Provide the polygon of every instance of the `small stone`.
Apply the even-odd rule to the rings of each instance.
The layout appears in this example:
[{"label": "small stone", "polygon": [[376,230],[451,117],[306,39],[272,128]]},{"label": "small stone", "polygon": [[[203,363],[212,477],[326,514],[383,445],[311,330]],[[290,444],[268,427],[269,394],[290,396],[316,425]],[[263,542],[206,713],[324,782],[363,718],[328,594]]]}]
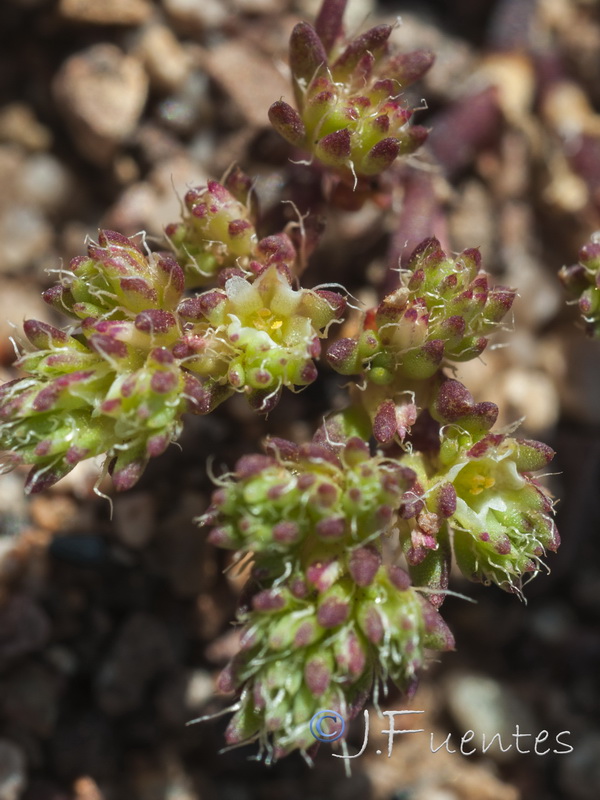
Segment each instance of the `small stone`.
[{"label": "small stone", "polygon": [[152,496],[145,492],[119,495],[114,501],[114,530],[121,543],[132,549],[141,549],[151,540],[155,529],[155,504]]},{"label": "small stone", "polygon": [[72,189],[71,177],[58,159],[46,153],[39,153],[29,157],[25,163],[20,180],[22,197],[24,201],[48,213],[56,213],[66,202]]},{"label": "small stone", "polygon": [[[119,739],[110,720],[93,708],[92,703],[82,706],[66,706],[63,710],[52,738],[49,743],[50,771],[63,781],[73,781],[83,775],[94,775],[96,780],[102,783],[115,772],[117,761],[123,755],[119,750]],[[54,795],[50,797],[55,800]]]},{"label": "small stone", "polygon": [[118,201],[108,212],[103,221],[103,225],[128,235],[144,230],[153,235],[158,236],[162,235],[165,223],[178,219],[180,215],[180,200],[190,186],[205,184],[209,175],[186,157],[179,156],[164,161],[156,166],[150,175],[148,181],[136,183],[126,189]]},{"label": "small stone", "polygon": [[225,4],[218,0],[203,0],[199,2],[195,0],[163,0],[163,5],[167,14],[171,17],[175,25],[185,31],[200,34],[207,30],[221,27],[229,17],[229,12]]},{"label": "small stone", "polygon": [[231,0],[232,9],[239,14],[260,15],[279,14],[286,10],[287,3],[286,0]]},{"label": "small stone", "polygon": [[[596,800],[600,793],[600,761],[598,757],[600,750],[600,730],[592,729],[577,737],[577,743],[569,757],[560,759],[560,777],[559,781],[566,795],[573,800]],[[566,737],[564,741],[570,741]]]},{"label": "small stone", "polygon": [[23,205],[16,205],[4,212],[0,217],[0,240],[2,244],[0,251],[0,272],[19,272],[30,266],[47,251],[53,239],[53,230],[42,214],[34,208]]},{"label": "small stone", "polygon": [[50,131],[38,121],[30,107],[21,103],[13,103],[4,107],[0,112],[0,140],[17,144],[31,151],[47,150],[53,141]]},{"label": "small stone", "polygon": [[98,785],[91,777],[85,776],[76,780],[73,785],[74,796],[74,800],[104,800],[105,796],[98,786]]},{"label": "small stone", "polygon": [[139,708],[144,701],[144,695],[149,683],[174,665],[174,654],[167,627],[159,620],[145,613],[136,613],[129,617],[121,626],[113,645],[96,677],[96,695],[98,704],[105,713],[111,716],[118,716]]},{"label": "small stone", "polygon": [[476,239],[482,255],[483,262],[487,264],[493,256],[497,247],[497,224],[496,213],[489,193],[477,179],[466,180],[462,187],[455,206],[448,216],[449,230],[455,250],[460,251],[472,246],[473,238],[473,231],[477,231]]},{"label": "small stone", "polygon": [[23,594],[18,594],[10,597],[0,609],[0,668],[27,654],[39,650],[46,644],[50,634],[50,624],[46,615],[38,605],[29,597]]},{"label": "small stone", "polygon": [[[522,730],[532,730],[536,727],[530,717],[530,712],[504,687],[492,678],[482,675],[463,673],[456,673],[447,678],[447,703],[460,731],[474,730],[479,740],[484,734],[488,743],[495,734],[499,734],[503,743],[511,743],[516,724],[519,724]],[[500,761],[506,761],[514,757],[516,751],[513,747],[505,752],[498,746],[488,750],[488,756]]]},{"label": "small stone", "polygon": [[33,522],[39,527],[53,532],[71,529],[76,525],[78,506],[69,496],[62,494],[43,494],[33,498],[30,504],[30,512]]},{"label": "small stone", "polygon": [[[497,378],[501,395],[509,408],[505,410],[506,415],[512,419],[524,418],[527,430],[536,433],[546,431],[554,426],[558,419],[560,408],[558,393],[554,384],[548,375],[540,370],[530,370],[514,367]],[[496,398],[496,393],[490,395]]]},{"label": "small stone", "polygon": [[156,691],[154,702],[161,720],[167,725],[173,728],[178,729],[192,718],[200,716],[205,705],[210,698],[214,696],[215,690],[213,678],[207,671],[199,669],[191,670],[179,669],[168,675]]},{"label": "small stone", "polygon": [[55,96],[62,109],[77,147],[91,161],[102,166],[110,163],[120,145],[132,135],[145,104],[148,88],[148,81],[145,71],[137,58],[126,55],[113,44],[98,44],[67,59],[55,78],[54,87]]},{"label": "small stone", "polygon": [[[344,28],[348,31],[353,31],[364,25],[365,20],[373,18],[375,11],[376,4],[375,0],[349,0],[346,7],[344,15]],[[300,16],[305,19],[310,20],[316,19],[322,4],[322,0],[296,0],[295,5]]]},{"label": "small stone", "polygon": [[178,754],[174,752],[162,752],[156,757],[152,758],[147,754],[141,754],[131,765],[128,775],[128,781],[130,785],[129,797],[134,797],[138,800],[156,800],[166,798],[173,800],[199,800],[199,796]]},{"label": "small stone", "polygon": [[0,680],[0,711],[3,719],[19,730],[27,731],[37,737],[46,739],[52,734],[58,714],[58,703],[61,686],[61,680],[54,670],[41,663],[29,660],[16,666],[9,672],[4,674]]},{"label": "small stone", "polygon": [[188,672],[185,694],[185,703],[188,710],[193,711],[197,711],[202,708],[207,701],[214,693],[214,683],[210,673],[205,670],[199,669],[195,669]]},{"label": "small stone", "polygon": [[197,526],[192,520],[203,512],[206,507],[204,498],[191,491],[182,495],[177,504],[177,511],[162,522],[152,543],[150,557],[157,572],[168,581],[173,592],[179,597],[190,597],[212,585],[217,569],[217,565],[214,550],[198,532]]},{"label": "small stone", "polygon": [[240,39],[226,42],[206,53],[206,68],[209,73],[224,89],[244,116],[249,124],[255,127],[269,127],[267,111],[274,98],[291,98],[291,91],[287,81],[275,67],[274,63],[268,60],[252,45]]},{"label": "small stone", "polygon": [[152,11],[152,4],[146,0],[60,0],[59,11],[64,18],[74,21],[102,25],[137,25],[147,20]]},{"label": "small stone", "polygon": [[143,30],[136,51],[146,69],[152,84],[161,90],[174,91],[182,85],[189,74],[192,66],[192,60],[190,54],[184,49],[170,29],[162,25],[151,25]]},{"label": "small stone", "polygon": [[0,739],[0,796],[1,800],[17,800],[21,795],[26,783],[25,762],[25,758],[23,752],[13,743],[5,739]]},{"label": "small stone", "polygon": [[198,129],[200,119],[205,124],[211,117],[213,110],[209,98],[209,81],[207,75],[197,70],[188,75],[185,81],[177,92],[165,98],[158,106],[158,114],[162,124],[180,134],[191,134]]},{"label": "small stone", "polygon": [[2,476],[0,483],[0,516],[3,534],[0,538],[0,559],[5,550],[14,545],[15,541],[12,534],[18,534],[25,527],[28,515],[28,505],[24,491],[24,476],[19,472],[15,471]]},{"label": "small stone", "polygon": [[541,359],[547,371],[552,377],[560,395],[562,411],[569,418],[576,419],[579,423],[595,426],[600,424],[600,405],[597,400],[600,395],[600,341],[585,336],[572,325],[557,330],[541,343]]}]

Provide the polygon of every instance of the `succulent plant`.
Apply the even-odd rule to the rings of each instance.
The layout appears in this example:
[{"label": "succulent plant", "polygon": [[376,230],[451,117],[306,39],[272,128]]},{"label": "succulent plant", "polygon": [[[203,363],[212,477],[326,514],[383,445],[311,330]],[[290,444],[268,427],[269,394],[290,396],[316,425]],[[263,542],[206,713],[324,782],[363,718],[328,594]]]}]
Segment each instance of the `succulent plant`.
[{"label": "succulent plant", "polygon": [[31,319],[23,325],[29,348],[15,364],[28,375],[4,385],[0,391],[0,447],[6,452],[5,463],[9,468],[21,463],[34,465],[27,482],[27,490],[35,493],[53,484],[84,459],[106,453],[116,489],[125,490],[138,480],[149,458],[159,455],[180,434],[182,414],[198,405],[198,390],[192,403],[188,391],[195,380],[182,371],[170,349],[182,333],[175,312],[183,291],[183,272],[169,255],[143,253],[132,240],[110,231],[100,231],[98,243],[89,243],[87,257],[75,258],[58,286],[45,292],[44,299],[80,323],[64,331]]},{"label": "succulent plant", "polygon": [[297,748],[306,753],[315,743],[307,723],[320,708],[334,709],[345,719],[351,719],[362,707],[375,681],[393,680],[404,691],[413,684],[429,649],[452,649],[453,638],[435,608],[414,589],[405,570],[383,562],[384,541],[415,477],[413,472],[397,461],[371,456],[367,444],[356,436],[333,447],[316,443],[300,446],[276,438],[266,442],[267,455],[246,456],[239,460],[234,474],[215,491],[210,509],[199,522],[214,525],[209,540],[220,546],[254,554],[254,587],[249,608],[238,615],[243,627],[241,650],[221,675],[219,686],[224,691],[241,690],[239,706],[227,729],[227,741],[235,745],[258,739],[273,760]]},{"label": "succulent plant", "polygon": [[267,266],[278,265],[283,269],[291,269],[296,259],[295,249],[289,237],[284,232],[259,239],[252,219],[253,215],[248,205],[240,200],[223,185],[215,181],[208,181],[207,185],[190,189],[184,197],[182,222],[169,224],[164,232],[185,275],[186,287],[191,288],[206,286],[217,281],[222,284],[233,275],[252,278]]},{"label": "succulent plant", "polygon": [[482,270],[479,249],[466,250],[455,258],[443,252],[438,241],[432,238],[424,241],[416,248],[400,276],[400,287],[384,298],[378,307],[365,315],[361,334],[354,339],[340,339],[329,348],[326,358],[336,371],[347,375],[363,373],[368,382],[388,386],[396,379],[425,379],[434,375],[444,361],[467,361],[480,355],[488,344],[488,338],[511,308],[516,292],[503,286],[490,287],[488,275]]},{"label": "succulent plant", "polygon": [[347,722],[361,710],[376,681],[391,680],[404,691],[413,684],[427,657],[426,651],[454,649],[453,637],[439,614],[411,585],[407,573],[395,566],[379,566],[381,560],[375,548],[358,548],[350,558],[349,568],[335,581],[322,579],[325,569],[308,567],[304,579],[295,576],[294,581],[254,594],[251,610],[239,615],[243,628],[240,652],[224,670],[218,682],[221,691],[241,691],[238,707],[227,728],[226,739],[229,744],[244,744],[257,740],[272,761],[298,748],[305,754],[316,744],[307,722],[321,709],[333,709]]},{"label": "succulent plant", "polygon": [[213,290],[185,300],[179,306],[180,317],[187,322],[186,332],[176,348],[176,354],[189,369],[214,391],[243,392],[252,406],[265,414],[277,404],[283,387],[307,386],[318,376],[314,361],[320,354],[320,337],[324,335],[329,325],[341,315],[346,303],[339,294],[325,290],[293,289],[287,271],[272,265],[265,268],[252,283],[237,274],[229,278],[222,289]]},{"label": "succulent plant", "polygon": [[358,437],[351,437],[337,452],[321,444],[311,443],[300,446],[273,437],[266,442],[266,455],[248,455],[239,460],[232,478],[224,482],[213,495],[212,503],[202,523],[219,522],[210,535],[210,540],[219,546],[276,559],[285,554],[287,563],[293,566],[305,550],[307,536],[323,544],[325,550],[335,544],[346,547],[369,543],[389,530],[395,509],[399,506],[402,496],[414,480],[413,472],[394,461],[381,456],[371,456],[367,444]]},{"label": "succulent plant", "polygon": [[[309,721],[321,708],[333,709],[347,721],[359,712],[373,688],[390,681],[410,692],[431,651],[453,649],[453,637],[438,611],[449,591],[451,554],[466,577],[521,594],[524,580],[540,571],[544,554],[559,547],[550,494],[534,476],[554,455],[548,446],[493,429],[499,412],[493,402],[476,402],[464,385],[448,375],[454,363],[478,357],[513,304],[515,290],[491,285],[475,248],[451,257],[432,237],[419,244],[399,276],[399,285],[361,318],[355,336],[336,340],[327,350],[328,365],[343,376],[354,376],[347,408],[330,415],[309,442],[300,445],[271,436],[263,454],[243,455],[230,475],[219,478],[208,511],[198,519],[214,545],[233,551],[232,561],[252,562],[237,619],[242,628],[241,649],[219,678],[220,689],[239,693],[226,737],[231,746],[257,740],[270,762],[298,748],[309,759],[314,743]],[[34,319],[24,322],[25,348],[14,366],[25,374],[0,387],[0,445],[3,469],[32,464],[25,488],[34,493],[52,485],[86,457],[105,455],[117,491],[135,485],[150,458],[160,455],[180,434],[185,413],[207,414],[237,391],[261,414],[273,410],[285,387],[295,392],[315,382],[322,341],[345,311],[345,297],[329,288],[304,288],[298,278],[321,222],[303,224],[299,240],[280,232],[262,238],[249,178],[235,168],[224,180],[188,190],[181,220],[165,229],[173,256],[111,231],[102,231],[43,298],[71,321],[65,331]],[[294,145],[307,150],[337,176],[338,185],[366,196],[380,173],[423,141],[425,130],[407,125],[413,111],[401,101],[401,92],[432,65],[430,53],[387,54],[391,26],[379,25],[347,43],[341,32],[345,0],[325,0],[314,28],[302,22],[291,33],[290,62],[298,111],[280,100],[268,112],[275,128]],[[562,279],[576,293],[590,330],[600,330],[600,246],[596,237],[580,252],[580,264],[563,270]]]},{"label": "succulent plant", "polygon": [[307,151],[324,165],[336,171],[347,183],[354,184],[360,178],[370,178],[383,172],[401,155],[411,154],[422,144],[428,131],[420,126],[408,126],[414,111],[402,99],[402,91],[425,74],[433,62],[433,55],[425,51],[416,51],[408,54],[390,55],[388,41],[393,29],[391,25],[378,25],[348,42],[341,35],[341,19],[344,4],[326,3],[315,30],[308,22],[297,23],[291,35],[289,59],[297,110],[281,99],[269,108],[269,118],[274,128],[291,144]]},{"label": "succulent plant", "polygon": [[[424,574],[418,565],[427,560],[426,569],[431,569],[435,563],[439,574],[447,577],[449,564],[440,564],[438,559],[449,558],[449,549],[443,544],[449,530],[452,534],[453,549],[459,569],[471,580],[495,583],[510,591],[521,592],[522,577],[532,577],[540,571],[542,557],[547,550],[556,551],[560,542],[553,516],[553,505],[549,493],[531,475],[547,466],[554,456],[552,449],[541,442],[512,437],[504,432],[495,433],[490,430],[496,421],[498,410],[493,403],[476,403],[463,385],[456,380],[444,379],[436,392],[430,413],[441,423],[439,452],[429,464],[422,462],[417,466],[414,455],[407,463],[416,471],[419,494],[423,499],[423,508],[413,521],[406,523],[402,534],[413,579]],[[429,550],[438,551],[436,557],[430,557]],[[443,547],[437,547],[440,533]]]},{"label": "succulent plant", "polygon": [[579,260],[577,264],[562,268],[559,273],[559,277],[564,285],[576,299],[589,335],[600,336],[600,233],[592,235],[591,240],[582,247],[579,253]]}]

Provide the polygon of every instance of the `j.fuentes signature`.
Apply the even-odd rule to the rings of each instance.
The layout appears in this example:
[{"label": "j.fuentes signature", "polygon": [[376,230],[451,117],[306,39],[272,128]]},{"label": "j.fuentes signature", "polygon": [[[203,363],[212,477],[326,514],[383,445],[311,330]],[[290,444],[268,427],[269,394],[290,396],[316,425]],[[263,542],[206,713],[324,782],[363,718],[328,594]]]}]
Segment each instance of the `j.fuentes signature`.
[{"label": "j.fuentes signature", "polygon": [[[574,748],[564,739],[571,735],[571,731],[561,731],[553,736],[545,729],[536,734],[521,731],[519,724],[515,724],[515,731],[508,737],[504,733],[504,741],[500,732],[491,735],[468,730],[456,742],[450,733],[441,741],[437,741],[434,733],[429,733],[429,748],[433,754],[445,748],[448,753],[460,752],[464,757],[484,753],[497,746],[504,753],[515,747],[518,753],[542,756],[552,753],[561,755],[572,753]],[[324,742],[332,742],[342,738],[346,728],[346,722],[338,712],[328,709],[322,709],[314,715],[310,722],[310,728],[315,739]],[[425,728],[396,728],[396,717],[414,714],[423,714],[424,710],[386,710],[381,713],[388,719],[388,727],[380,731],[387,736],[387,756],[391,757],[396,737],[401,735],[426,733]],[[359,752],[353,755],[332,753],[335,757],[347,759],[357,758],[365,752],[368,743],[370,730],[370,711],[364,710],[364,733],[363,742]]]}]

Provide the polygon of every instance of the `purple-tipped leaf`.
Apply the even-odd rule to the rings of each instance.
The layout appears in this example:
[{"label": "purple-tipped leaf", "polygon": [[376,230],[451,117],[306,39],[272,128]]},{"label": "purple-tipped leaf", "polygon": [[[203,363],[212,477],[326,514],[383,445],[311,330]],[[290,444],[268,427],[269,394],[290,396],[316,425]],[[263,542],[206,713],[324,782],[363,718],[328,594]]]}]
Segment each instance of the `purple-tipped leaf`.
[{"label": "purple-tipped leaf", "polygon": [[330,52],[334,44],[342,33],[343,27],[343,17],[347,2],[347,0],[324,0],[315,23],[315,30],[322,42],[327,53]]},{"label": "purple-tipped leaf", "polygon": [[392,30],[392,26],[384,24],[375,27],[367,31],[352,41],[334,63],[332,69],[334,76],[350,76],[359,63],[366,54],[370,53],[376,58],[382,52],[386,45]]},{"label": "purple-tipped leaf", "polygon": [[399,54],[390,59],[382,70],[382,74],[399,82],[402,88],[404,88],[421,79],[431,67],[435,60],[435,56],[431,51],[425,50],[419,50],[411,52]]},{"label": "purple-tipped leaf", "polygon": [[290,66],[294,79],[308,84],[327,61],[327,56],[324,46],[314,28],[308,22],[300,22],[293,29],[290,40]]},{"label": "purple-tipped leaf", "polygon": [[291,144],[297,147],[301,147],[305,144],[306,134],[306,130],[303,122],[299,114],[290,105],[285,102],[280,100],[272,104],[268,112],[269,119],[274,129],[287,141]]},{"label": "purple-tipped leaf", "polygon": [[397,138],[389,137],[378,142],[367,154],[364,158],[361,167],[361,173],[367,175],[375,175],[379,174],[390,167],[400,153],[400,142]]},{"label": "purple-tipped leaf", "polygon": [[315,153],[321,162],[330,166],[339,168],[347,165],[351,151],[351,135],[349,129],[345,128],[331,133],[319,140],[315,147]]}]

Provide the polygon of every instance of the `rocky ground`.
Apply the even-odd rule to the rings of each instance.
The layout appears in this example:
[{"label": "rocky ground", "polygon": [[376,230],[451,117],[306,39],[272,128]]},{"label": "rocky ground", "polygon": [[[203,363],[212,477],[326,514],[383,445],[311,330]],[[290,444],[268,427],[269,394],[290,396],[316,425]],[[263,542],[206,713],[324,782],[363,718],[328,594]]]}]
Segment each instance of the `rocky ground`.
[{"label": "rocky ground", "polygon": [[[219,754],[226,719],[185,728],[185,721],[223,708],[213,689],[215,676],[237,646],[231,624],[241,583],[191,520],[205,509],[210,486],[205,467],[210,455],[220,467],[255,449],[268,426],[235,397],[209,417],[190,419],[181,443],[151,464],[138,487],[110,503],[94,493],[97,465],[83,464],[52,490],[26,501],[20,471],[0,479],[0,800],[296,800],[517,800],[595,800],[600,794],[600,564],[598,488],[600,477],[600,346],[585,337],[555,275],[600,224],[600,5],[593,0],[464,0],[417,2],[350,0],[346,27],[403,17],[393,37],[401,48],[429,47],[437,53],[437,64],[415,91],[419,123],[433,128],[426,150],[390,179],[391,204],[383,209],[371,202],[355,213],[332,212],[321,246],[306,272],[306,285],[339,280],[368,304],[394,279],[393,267],[419,239],[434,231],[453,251],[480,245],[487,270],[520,290],[507,343],[459,372],[476,397],[498,403],[503,424],[524,417],[523,434],[547,441],[559,452],[548,480],[556,495],[563,546],[549,561],[552,572],[527,587],[527,606],[493,588],[453,583],[478,603],[449,598],[443,610],[457,638],[457,651],[432,664],[411,704],[392,694],[381,702],[384,709],[417,708],[423,733],[397,741],[389,759],[383,721],[371,711],[371,734],[365,754],[353,761],[351,780],[325,745],[312,772],[298,756],[269,767],[249,760],[246,750]],[[266,224],[294,213],[278,203],[292,181],[309,205],[314,186],[288,163],[289,149],[267,126],[266,110],[273,100],[290,95],[285,62],[288,35],[299,18],[313,18],[318,2],[303,0],[3,0],[0,17],[0,378],[14,377],[12,337],[25,317],[56,321],[38,295],[101,226],[156,238],[179,213],[178,195],[239,163],[255,178]],[[267,421],[271,434],[306,440],[327,409],[343,401],[342,381],[324,368],[319,383],[298,396],[288,393]],[[481,731],[510,743],[516,726],[533,737],[521,740],[521,750],[531,749],[538,733],[548,730],[547,748],[558,750],[557,733],[574,751],[541,755],[479,748]],[[477,730],[474,755],[430,751],[429,732],[438,745],[451,733],[455,749],[468,729]],[[358,750],[364,730],[359,719],[350,741]]]}]

